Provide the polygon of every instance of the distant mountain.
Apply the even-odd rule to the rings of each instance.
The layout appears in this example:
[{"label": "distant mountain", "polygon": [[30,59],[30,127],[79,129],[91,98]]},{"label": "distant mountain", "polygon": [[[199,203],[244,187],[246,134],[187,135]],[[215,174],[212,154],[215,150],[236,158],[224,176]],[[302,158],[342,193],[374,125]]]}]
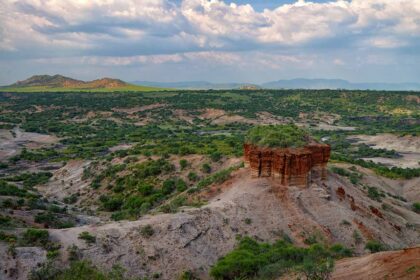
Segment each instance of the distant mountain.
[{"label": "distant mountain", "polygon": [[157,88],[130,84],[118,79],[108,78],[103,78],[90,81],[84,81],[71,78],[60,75],[35,75],[25,80],[20,81],[5,87],[0,87],[0,91],[32,92],[39,91],[73,91],[71,90],[80,91],[143,91],[162,90]]},{"label": "distant mountain", "polygon": [[340,89],[344,89],[377,90],[420,90],[420,83],[353,83],[345,80],[339,79],[293,79],[289,80],[281,80],[265,83],[261,85],[263,88],[278,89]]},{"label": "distant mountain", "polygon": [[180,89],[192,89],[201,90],[216,89],[214,90],[223,89],[256,89],[260,88],[269,89],[326,89],[373,90],[420,90],[420,83],[354,83],[341,79],[310,79],[298,78],[300,79],[281,80],[264,83],[259,85],[247,83],[214,83],[203,81],[162,82],[138,81],[131,82],[135,84],[147,86]]},{"label": "distant mountain", "polygon": [[205,81],[192,81],[170,82],[161,82],[139,81],[134,81],[133,84],[157,87],[169,88],[178,89],[202,90],[207,90],[212,89],[216,90],[227,89],[235,89],[255,87],[258,88],[260,87],[257,85],[246,83],[213,83]]}]

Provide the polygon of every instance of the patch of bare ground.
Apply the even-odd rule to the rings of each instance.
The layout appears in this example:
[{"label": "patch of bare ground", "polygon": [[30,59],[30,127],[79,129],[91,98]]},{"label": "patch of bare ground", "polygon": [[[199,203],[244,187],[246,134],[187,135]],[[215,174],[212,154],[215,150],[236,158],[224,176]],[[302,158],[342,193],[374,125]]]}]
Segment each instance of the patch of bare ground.
[{"label": "patch of bare ground", "polygon": [[257,114],[257,118],[251,119],[238,115],[239,114],[230,113],[220,109],[212,109],[208,108],[203,110],[201,114],[198,117],[203,120],[207,120],[213,124],[219,124],[219,125],[238,122],[236,123],[259,124],[281,124],[286,122],[286,120],[280,117],[278,117],[268,112],[261,112]]},{"label": "patch of bare ground", "polygon": [[350,140],[356,141],[357,145],[361,143],[366,144],[375,149],[380,149],[395,150],[402,156],[397,158],[386,158],[380,157],[366,158],[363,159],[367,160],[371,160],[374,162],[383,164],[390,167],[415,168],[420,168],[420,137],[411,135],[401,136],[396,135],[386,133],[388,134],[366,135],[356,135],[347,138]]},{"label": "patch of bare ground", "polygon": [[158,108],[165,107],[167,106],[167,104],[157,103],[153,104],[143,106],[139,106],[128,108],[112,108],[112,110],[116,112],[120,112],[128,114],[134,114],[140,112],[151,110]]},{"label": "patch of bare ground", "polygon": [[405,97],[407,101],[412,101],[417,103],[418,105],[420,102],[420,96],[416,95],[408,95]]},{"label": "patch of bare ground", "polygon": [[49,146],[58,142],[60,139],[52,135],[42,134],[22,131],[20,128],[15,128],[11,130],[0,129],[0,161],[6,160],[11,157],[17,154],[24,148],[35,149]]},{"label": "patch of bare ground", "polygon": [[189,114],[187,110],[179,109],[174,109],[173,112],[175,119],[182,120],[188,123],[192,124],[195,117],[196,116],[192,116],[194,115]]},{"label": "patch of bare ground", "polygon": [[70,160],[63,167],[59,169],[54,172],[52,177],[47,184],[42,185],[37,188],[42,193],[48,198],[56,199],[62,201],[64,198],[73,194],[78,194],[83,197],[83,194],[87,193],[89,189],[90,180],[82,180],[83,171],[85,167],[89,166],[90,162],[81,160]]},{"label": "patch of bare ground", "polygon": [[356,143],[363,143],[368,145],[374,148],[380,148],[390,150],[394,150],[398,152],[409,153],[420,153],[420,136],[407,135],[403,136],[387,133],[372,135],[355,135],[347,138],[353,140],[358,142]]},{"label": "patch of bare ground", "polygon": [[337,279],[362,280],[367,279],[371,280],[394,279],[408,280],[411,279],[420,279],[420,247],[416,247],[397,251],[393,251],[381,252],[360,257],[348,258],[337,261],[335,269],[331,279]]}]

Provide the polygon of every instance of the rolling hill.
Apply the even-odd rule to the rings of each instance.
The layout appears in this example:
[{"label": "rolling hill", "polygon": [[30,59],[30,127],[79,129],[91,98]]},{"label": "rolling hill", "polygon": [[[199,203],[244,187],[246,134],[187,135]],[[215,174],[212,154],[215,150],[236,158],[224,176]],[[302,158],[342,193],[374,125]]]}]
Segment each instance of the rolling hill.
[{"label": "rolling hill", "polygon": [[19,92],[57,92],[80,91],[92,91],[96,92],[100,91],[153,91],[162,90],[162,88],[130,84],[118,79],[108,78],[103,78],[90,81],[84,81],[71,78],[60,75],[35,75],[29,78],[4,87],[0,87],[0,91]]}]

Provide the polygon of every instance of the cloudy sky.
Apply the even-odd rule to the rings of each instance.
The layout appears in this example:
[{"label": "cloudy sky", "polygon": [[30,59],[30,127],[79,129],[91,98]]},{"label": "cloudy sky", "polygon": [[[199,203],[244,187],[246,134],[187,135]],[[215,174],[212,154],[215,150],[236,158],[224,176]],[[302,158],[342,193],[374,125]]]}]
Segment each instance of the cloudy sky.
[{"label": "cloudy sky", "polygon": [[252,82],[257,83],[280,79],[298,78],[341,78],[356,82],[420,82],[420,0],[293,1],[289,0],[18,0],[0,0],[0,84],[7,84],[34,74],[53,74],[58,73],[85,80],[106,76],[115,77],[128,81],[138,80],[165,81],[205,80],[216,82]]}]

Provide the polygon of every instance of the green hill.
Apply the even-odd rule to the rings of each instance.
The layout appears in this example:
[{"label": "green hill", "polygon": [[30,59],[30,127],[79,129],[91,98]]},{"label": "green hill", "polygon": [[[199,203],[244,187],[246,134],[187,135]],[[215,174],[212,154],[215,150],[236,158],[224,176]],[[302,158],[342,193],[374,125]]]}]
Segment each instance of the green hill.
[{"label": "green hill", "polygon": [[74,79],[60,75],[35,75],[23,81],[22,80],[8,86],[0,87],[0,92],[70,92],[74,91],[81,92],[118,92],[131,91],[129,92],[138,91],[153,91],[166,90],[162,88],[143,86],[130,84],[118,79],[104,78],[91,81],[83,81]]}]

